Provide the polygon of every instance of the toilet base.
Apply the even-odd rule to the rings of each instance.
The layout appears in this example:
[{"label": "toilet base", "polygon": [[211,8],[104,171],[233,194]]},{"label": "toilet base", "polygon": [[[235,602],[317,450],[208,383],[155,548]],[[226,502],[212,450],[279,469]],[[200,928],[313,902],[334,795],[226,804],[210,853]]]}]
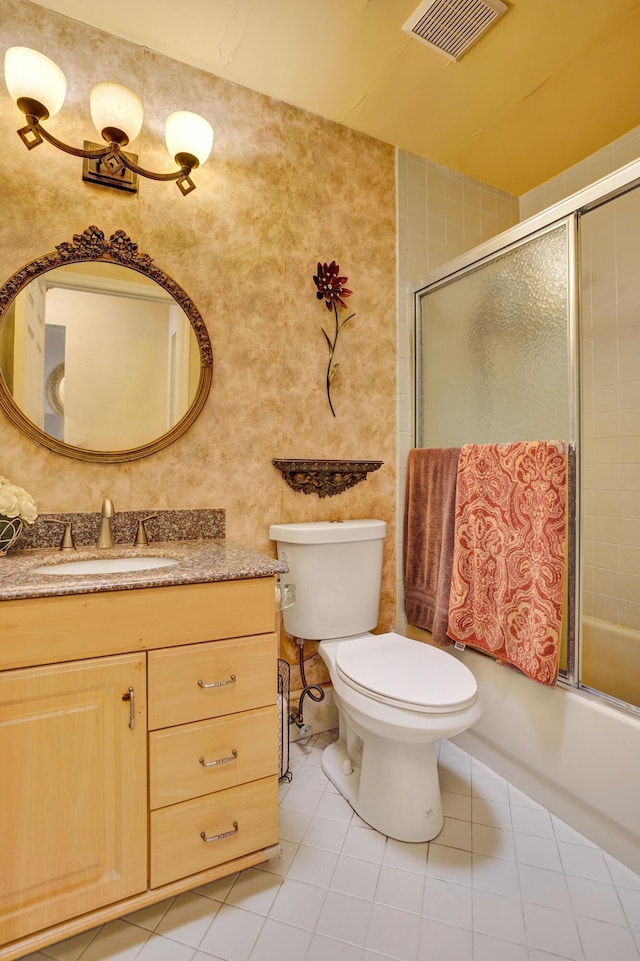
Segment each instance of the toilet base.
[{"label": "toilet base", "polygon": [[397,840],[417,843],[432,840],[441,831],[444,822],[438,777],[435,742],[417,744],[404,744],[374,736],[369,733],[360,745],[361,749],[348,751],[344,739],[333,742],[322,753],[322,769],[337,789],[364,821],[379,832]]}]

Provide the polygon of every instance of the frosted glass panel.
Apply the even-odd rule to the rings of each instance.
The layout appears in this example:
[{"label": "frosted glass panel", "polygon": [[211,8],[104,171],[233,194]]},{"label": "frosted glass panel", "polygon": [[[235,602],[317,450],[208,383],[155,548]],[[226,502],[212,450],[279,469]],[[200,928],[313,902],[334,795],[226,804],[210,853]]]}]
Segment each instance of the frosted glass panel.
[{"label": "frosted glass panel", "polygon": [[419,299],[418,446],[433,447],[458,446],[467,443],[496,443],[557,438],[572,439],[570,429],[568,333],[569,310],[568,229],[565,223],[423,292]]}]

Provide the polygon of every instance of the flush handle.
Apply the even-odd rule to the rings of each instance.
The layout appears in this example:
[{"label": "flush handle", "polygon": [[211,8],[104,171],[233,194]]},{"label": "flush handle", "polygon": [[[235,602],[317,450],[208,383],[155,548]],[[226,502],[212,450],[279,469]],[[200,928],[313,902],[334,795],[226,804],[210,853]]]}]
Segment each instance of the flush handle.
[{"label": "flush handle", "polygon": [[208,683],[206,683],[202,680],[198,680],[198,686],[203,689],[209,689],[218,688],[232,684],[236,683],[236,675],[232,674],[229,679]]},{"label": "flush handle", "polygon": [[207,836],[204,831],[200,833],[200,836],[204,842],[208,843],[213,842],[227,838],[237,834],[239,829],[237,821],[234,821],[232,830],[226,832],[211,836]]},{"label": "flush handle", "polygon": [[232,755],[209,761],[207,761],[202,757],[199,758],[199,762],[203,767],[207,768],[221,765],[226,764],[233,761],[237,759],[237,750],[233,748]]}]

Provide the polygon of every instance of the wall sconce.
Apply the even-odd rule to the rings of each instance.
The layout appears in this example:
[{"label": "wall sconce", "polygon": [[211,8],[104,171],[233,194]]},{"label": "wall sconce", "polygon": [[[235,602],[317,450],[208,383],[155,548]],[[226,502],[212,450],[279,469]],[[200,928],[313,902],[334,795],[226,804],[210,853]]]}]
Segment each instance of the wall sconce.
[{"label": "wall sconce", "polygon": [[107,146],[84,141],[84,148],[76,148],[61,141],[44,129],[42,122],[55,115],[61,108],[66,94],[66,78],[61,69],[47,57],[37,51],[24,47],[11,47],[5,53],[5,81],[10,94],[26,118],[28,124],[17,131],[29,151],[45,141],[67,153],[84,159],[83,179],[134,192],[138,189],[138,176],[160,181],[175,181],[184,196],[196,188],[190,176],[192,171],[207,160],[212,148],[214,135],[210,124],[200,115],[186,111],[174,112],[167,118],[165,132],[167,147],[179,168],[176,172],[166,174],[154,172],[139,166],[136,154],[125,153],[123,148],[139,134],[143,119],[143,105],[137,95],[119,83],[101,82],[94,85],[90,94],[90,109],[93,122]]}]

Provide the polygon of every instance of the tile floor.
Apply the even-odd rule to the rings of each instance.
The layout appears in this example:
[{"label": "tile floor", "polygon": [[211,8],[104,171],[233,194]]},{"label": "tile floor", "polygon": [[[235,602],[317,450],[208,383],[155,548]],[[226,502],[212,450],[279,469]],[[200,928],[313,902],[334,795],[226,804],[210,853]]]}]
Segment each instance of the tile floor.
[{"label": "tile floor", "polygon": [[291,745],[292,783],[281,785],[281,856],[273,861],[187,893],[29,956],[29,961],[269,961],[560,961],[640,961],[640,877],[450,742],[442,742],[440,749],[441,782],[446,820],[442,833],[431,844],[407,844],[388,839],[366,826],[329,783],[320,768],[320,752],[332,735],[322,734]]}]

